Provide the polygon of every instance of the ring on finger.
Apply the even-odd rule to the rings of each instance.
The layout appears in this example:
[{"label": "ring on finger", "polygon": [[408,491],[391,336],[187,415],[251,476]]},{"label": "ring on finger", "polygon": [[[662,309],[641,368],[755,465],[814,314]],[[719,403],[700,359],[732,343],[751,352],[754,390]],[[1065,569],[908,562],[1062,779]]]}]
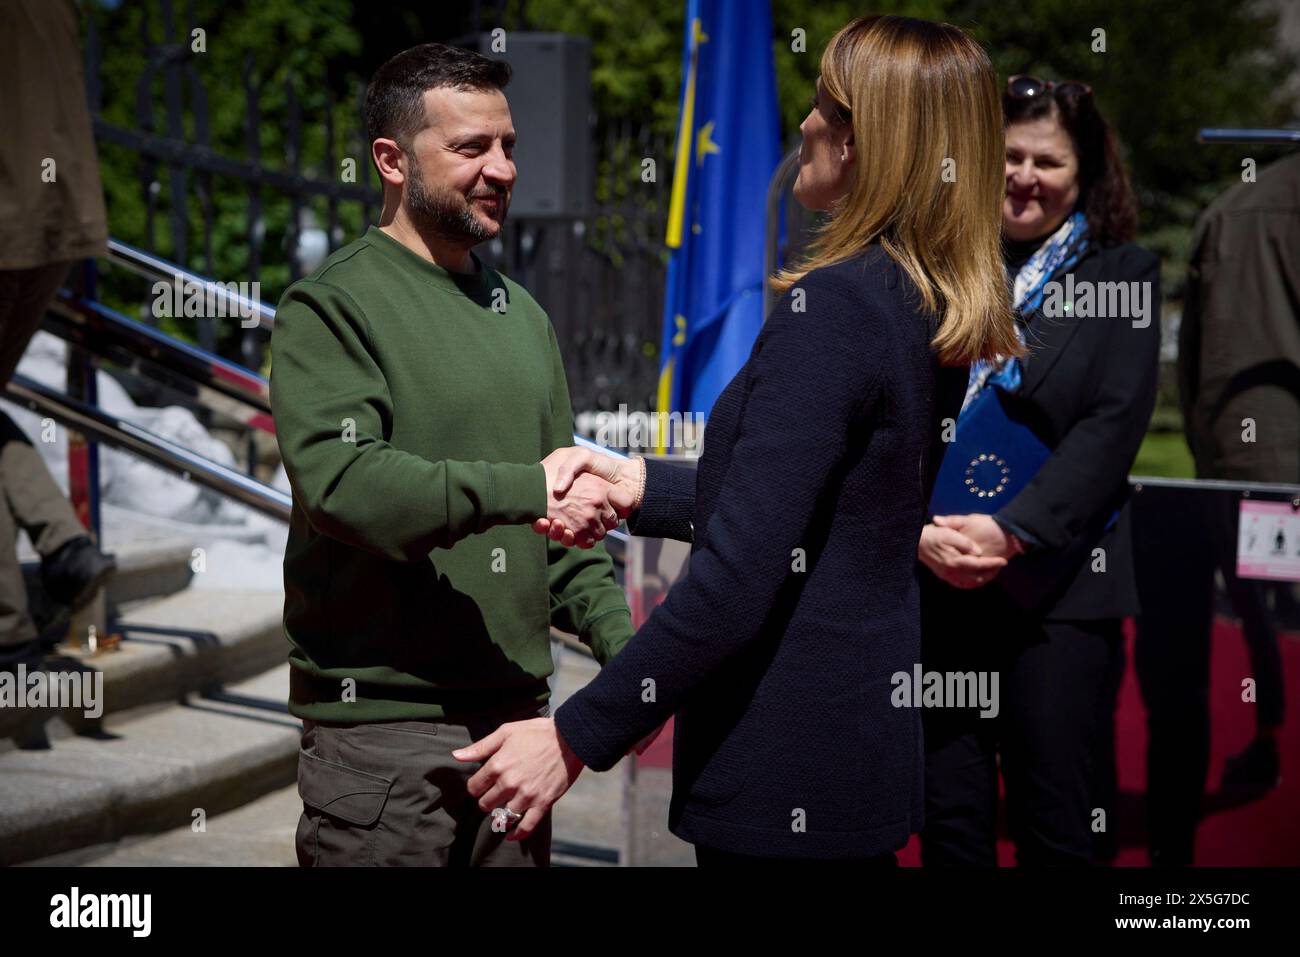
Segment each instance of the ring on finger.
[{"label": "ring on finger", "polygon": [[508,829],[512,827],[522,820],[523,814],[515,811],[508,807],[497,807],[491,812],[494,819],[500,821],[504,820],[504,829]]}]

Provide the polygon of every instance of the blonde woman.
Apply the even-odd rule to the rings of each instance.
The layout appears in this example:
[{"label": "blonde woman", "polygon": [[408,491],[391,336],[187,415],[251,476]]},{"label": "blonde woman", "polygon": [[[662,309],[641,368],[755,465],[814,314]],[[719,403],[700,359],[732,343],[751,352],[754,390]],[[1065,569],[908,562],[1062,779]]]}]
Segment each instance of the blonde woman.
[{"label": "blonde woman", "polygon": [[[945,418],[957,415],[970,362],[1018,351],[999,248],[1003,139],[996,76],[984,52],[957,27],[888,15],[857,20],[837,32],[825,52],[812,109],[804,122],[796,196],[803,205],[832,214],[806,262],[773,280],[782,295],[744,366],[713,407],[698,472],[641,460],[608,475],[626,487],[633,533],[692,541],[691,568],[621,653],[550,718],[507,724],[457,756],[485,763],[468,785],[484,809],[518,821],[512,838],[526,837],[584,768],[607,769],[670,716],[676,714],[671,831],[696,845],[700,864],[848,860],[887,865],[921,823],[923,770],[920,712],[894,705],[895,673],[911,674],[920,654],[920,612],[915,558]],[[608,469],[609,459],[574,450],[565,472]],[[567,530],[540,523],[555,538]]]}]

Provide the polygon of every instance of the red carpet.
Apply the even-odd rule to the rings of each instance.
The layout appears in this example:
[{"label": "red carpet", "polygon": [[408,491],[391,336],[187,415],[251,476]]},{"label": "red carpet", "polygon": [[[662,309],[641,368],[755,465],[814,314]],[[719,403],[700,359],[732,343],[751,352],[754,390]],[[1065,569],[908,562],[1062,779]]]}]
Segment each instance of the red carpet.
[{"label": "red carpet", "polygon": [[[1198,832],[1196,863],[1202,866],[1300,866],[1300,737],[1293,711],[1300,706],[1300,635],[1285,632],[1280,638],[1289,716],[1279,735],[1282,775],[1281,786],[1257,801],[1208,813]],[[1207,799],[1211,807],[1225,759],[1249,743],[1254,731],[1254,706],[1241,702],[1241,679],[1251,674],[1247,651],[1237,623],[1218,619],[1213,632],[1211,694],[1212,733]],[[1145,715],[1132,662],[1133,628],[1126,627],[1129,665],[1120,694],[1116,732],[1117,738],[1121,820],[1111,822],[1121,835],[1121,849],[1116,866],[1147,866],[1141,803],[1145,785]],[[640,760],[646,767],[671,767],[672,722]],[[899,857],[905,866],[920,866],[919,841],[914,837]],[[1006,867],[1014,864],[1014,850],[1009,839],[999,840],[999,863]]]}]

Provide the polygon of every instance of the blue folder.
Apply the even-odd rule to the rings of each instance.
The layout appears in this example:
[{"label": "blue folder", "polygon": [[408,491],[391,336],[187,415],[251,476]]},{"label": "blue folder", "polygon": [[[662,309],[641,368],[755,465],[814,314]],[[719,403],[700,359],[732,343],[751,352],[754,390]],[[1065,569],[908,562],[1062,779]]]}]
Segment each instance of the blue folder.
[{"label": "blue folder", "polygon": [[1039,470],[1050,455],[1050,449],[1020,418],[1004,389],[994,385],[983,388],[957,423],[954,440],[946,449],[934,487],[930,504],[930,515],[950,515],[997,512],[1017,495]]},{"label": "blue folder", "polygon": [[[1028,407],[997,385],[985,387],[958,421],[954,441],[946,448],[929,505],[931,515],[994,514],[1020,493],[1043,465],[1052,452],[1023,418]],[[1063,549],[1038,549],[1013,559],[995,580],[996,586],[1023,608],[1040,610],[1051,606],[1079,572],[1096,542],[1116,525],[1121,511],[1113,511],[1103,526],[1097,525]]]}]

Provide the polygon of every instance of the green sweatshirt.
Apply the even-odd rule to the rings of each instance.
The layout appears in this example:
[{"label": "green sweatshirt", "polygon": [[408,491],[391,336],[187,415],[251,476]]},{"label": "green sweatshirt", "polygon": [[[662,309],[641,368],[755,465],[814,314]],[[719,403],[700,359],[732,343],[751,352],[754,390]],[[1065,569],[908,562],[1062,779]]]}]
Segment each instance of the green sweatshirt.
[{"label": "green sweatshirt", "polygon": [[383,721],[494,713],[543,703],[548,695],[550,625],[580,635],[602,664],[619,651],[632,633],[629,611],[604,547],[566,549],[531,530],[530,522],[546,513],[546,484],[540,460],[556,447],[572,445],[572,409],[556,337],[547,316],[523,288],[476,260],[477,275],[456,275],[425,260],[373,226],[363,237],[332,254],[314,273],[290,286],[279,305],[272,341],[271,400],[278,439],[294,498],[284,565],[286,634],[292,646],[290,712],[305,719],[345,722]]}]

